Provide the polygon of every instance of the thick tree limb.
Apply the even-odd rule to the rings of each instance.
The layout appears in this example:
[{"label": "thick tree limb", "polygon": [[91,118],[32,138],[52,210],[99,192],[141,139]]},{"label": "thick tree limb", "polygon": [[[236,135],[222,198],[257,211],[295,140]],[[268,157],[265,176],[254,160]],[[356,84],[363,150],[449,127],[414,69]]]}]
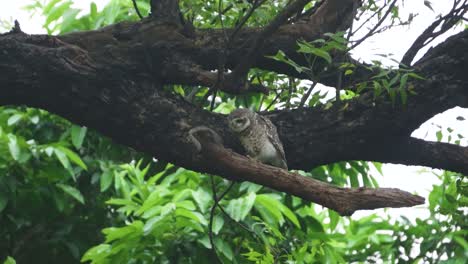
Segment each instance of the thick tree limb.
[{"label": "thick tree limb", "polygon": [[[223,137],[226,146],[236,151],[241,152],[240,144],[227,128],[224,116],[204,111],[163,90],[163,85],[183,82],[184,75],[172,70],[170,58],[176,60],[185,53],[192,61],[204,60],[195,56],[216,53],[180,34],[171,27],[155,24],[151,21],[142,21],[135,29],[135,24],[125,23],[95,31],[76,33],[61,37],[29,35],[14,31],[0,36],[0,104],[21,104],[42,108],[65,117],[76,123],[95,129],[119,142],[162,159],[193,170],[216,173],[225,177],[232,177],[230,169],[226,171],[200,160],[187,138],[187,132],[193,127],[203,125],[211,128]],[[452,37],[431,51],[415,65],[416,69],[427,80],[410,82],[417,95],[410,97],[407,106],[393,105],[383,97],[375,102],[371,96],[362,96],[355,100],[348,101],[346,107],[303,109],[279,111],[267,114],[277,126],[286,152],[289,167],[307,170],[319,165],[346,160],[373,160],[385,162],[395,162],[395,144],[401,144],[417,126],[435,114],[454,106],[468,106],[468,74],[468,30]],[[437,156],[406,155],[405,164],[439,166],[446,169],[456,169],[462,173],[468,166],[468,159],[459,159],[451,163],[438,161],[447,153],[462,153],[459,149],[449,149],[444,145],[433,145],[429,153],[441,153]],[[261,180],[253,176],[255,169],[241,160],[238,169],[248,175],[250,180]],[[281,189],[299,195],[308,196],[303,189]],[[275,37],[278,41],[292,32],[284,33],[281,28]],[[239,39],[245,39],[251,32],[246,30],[239,33]],[[346,207],[328,204],[345,213],[350,213]],[[285,43],[294,44],[288,38],[283,44],[273,43],[277,49]],[[273,175],[271,170],[268,175],[262,175],[264,181]],[[213,40],[213,35],[206,31],[204,36]],[[272,187],[280,189],[282,183],[278,182]],[[323,203],[318,196],[308,197]],[[178,56],[167,57],[173,50]],[[296,181],[286,175],[285,181]],[[129,33],[122,39],[122,32]],[[262,63],[255,64],[262,69]],[[267,64],[264,69],[272,69]],[[359,208],[355,205],[348,208]]]},{"label": "thick tree limb", "polygon": [[232,74],[233,78],[241,78],[245,76],[254,63],[257,56],[262,55],[260,51],[266,40],[268,38],[295,13],[303,8],[311,0],[295,0],[295,1],[286,6],[268,25],[263,28],[259,34],[255,38],[247,54],[234,69]]},{"label": "thick tree limb", "polygon": [[[199,65],[199,70],[211,71],[217,70],[220,58],[224,53],[224,34],[222,30],[199,30],[187,37],[184,28],[177,23],[161,23],[162,18],[133,23],[125,22],[110,26],[96,31],[72,33],[59,37],[62,41],[76,45],[89,52],[89,56],[98,63],[107,64],[111,58],[111,64],[123,68],[134,67],[137,72],[148,72],[147,63],[142,65],[141,61],[150,61],[153,71],[147,74],[158,77],[162,81],[168,84],[181,84],[211,86],[215,85],[212,81],[207,85],[207,79],[193,78],[193,71],[182,74],[185,78],[172,74],[175,68],[188,69],[188,67],[174,67],[174,64]],[[308,21],[294,24],[283,25],[265,41],[262,51],[265,55],[275,55],[280,49],[300,64],[307,65],[302,55],[296,53],[298,39],[311,40],[321,37],[327,32],[335,32],[345,27],[344,19],[350,16],[354,12],[352,8],[356,0],[326,0],[311,16]],[[264,29],[260,28],[247,28],[239,30],[234,41],[227,52],[226,65],[227,69],[233,69],[244,59],[251,49],[249,43]],[[260,68],[303,78],[308,78],[298,73],[290,66],[259,55],[252,67]],[[250,91],[251,86],[242,86],[227,74],[224,86],[227,92],[238,93],[244,93]],[[359,78],[360,72],[369,75],[363,66],[355,70],[354,77]],[[331,85],[336,81],[334,73],[332,78],[324,78],[322,82]],[[317,70],[326,66],[316,63]],[[228,34],[235,29],[226,29]],[[103,54],[113,54],[110,58]]]},{"label": "thick tree limb", "polygon": [[181,19],[181,15],[179,7],[179,0],[150,0],[151,12],[151,16],[155,19],[162,22],[178,24],[183,24],[183,21]]},{"label": "thick tree limb", "polygon": [[395,144],[387,147],[387,152],[379,157],[375,158],[382,160],[386,160],[386,162],[406,164],[408,160],[418,160],[419,165],[459,172],[468,175],[468,168],[467,164],[468,156],[468,147],[463,147],[452,144],[436,142],[430,142],[414,138],[405,139],[401,144]]},{"label": "thick tree limb", "polygon": [[[199,125],[211,127],[223,137],[228,147],[237,150],[242,149],[225,125],[223,116],[204,112],[178,98],[159,91],[158,76],[143,75],[141,71],[133,70],[143,66],[129,64],[122,69],[118,55],[103,53],[105,58],[97,58],[94,50],[86,50],[51,37],[20,34],[9,34],[0,37],[0,46],[2,50],[0,57],[0,103],[5,104],[24,104],[43,108],[66,117],[75,122],[94,128],[123,143],[169,161],[184,160],[183,164],[190,169],[194,166],[190,152],[171,150],[177,143],[184,144],[184,131]],[[411,83],[418,95],[410,97],[406,107],[394,106],[386,100],[374,102],[372,96],[364,96],[349,103],[345,110],[333,107],[327,110],[317,108],[273,112],[267,114],[277,126],[284,145],[290,167],[307,170],[316,166],[344,160],[373,160],[385,162],[394,159],[380,154],[386,152],[386,148],[394,144],[398,144],[423,122],[436,114],[455,106],[468,107],[467,77],[465,70],[468,66],[468,35],[467,31],[455,36],[431,51],[415,66],[427,80]],[[406,164],[418,165],[421,161],[416,158],[406,160]],[[138,138],[137,142],[129,139],[130,135],[134,138]],[[165,126],[160,127],[151,120]],[[148,146],[159,146],[158,150]],[[99,63],[94,58],[104,61]]]},{"label": "thick tree limb", "polygon": [[414,206],[424,203],[424,198],[398,189],[388,188],[380,188],[376,189],[364,188],[340,188],[309,177],[305,177],[295,173],[290,173],[285,170],[260,163],[215,144],[204,142],[202,160],[208,161],[213,170],[232,180],[246,180],[281,191],[291,194],[334,210],[343,216],[348,216],[353,214],[356,210],[373,209],[387,207],[393,208]]}]

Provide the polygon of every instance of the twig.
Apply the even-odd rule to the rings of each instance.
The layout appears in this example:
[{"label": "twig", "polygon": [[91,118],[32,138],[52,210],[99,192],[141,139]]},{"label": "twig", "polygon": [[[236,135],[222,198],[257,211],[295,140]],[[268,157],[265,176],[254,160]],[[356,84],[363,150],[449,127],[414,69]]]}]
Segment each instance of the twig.
[{"label": "twig", "polygon": [[[468,8],[467,0],[465,0],[461,6],[457,8],[457,6],[460,1],[454,1],[454,5],[450,12],[446,15],[440,18],[431,24],[414,42],[404,55],[400,63],[404,65],[410,66],[414,58],[417,54],[419,50],[426,46],[430,43],[437,37],[444,33],[451,28],[457,23],[459,19],[463,18],[464,14],[467,12]],[[440,26],[441,24],[439,31],[434,31]]]},{"label": "twig", "polygon": [[[338,104],[342,103],[341,102],[341,92],[343,84],[343,68],[342,70],[339,66],[337,72],[337,79],[336,92],[335,99]],[[354,20],[352,20],[350,26],[346,39],[346,45],[348,45],[350,39],[353,33],[353,28]],[[338,63],[342,63],[344,59],[344,55],[339,55],[337,56],[338,60]],[[356,12],[357,9],[354,5],[353,9],[356,10],[353,12]],[[353,15],[353,16],[354,17],[356,14]]]},{"label": "twig", "polygon": [[354,35],[365,25],[378,14],[383,11],[383,10],[386,6],[387,5],[383,5],[380,9],[375,12],[368,18],[353,32],[352,31],[352,35]]},{"label": "twig", "polygon": [[222,263],[220,258],[217,252],[216,247],[214,243],[213,236],[213,230],[212,228],[213,224],[214,214],[218,200],[217,202],[217,198],[216,189],[214,181],[214,176],[212,175],[210,175],[211,186],[212,190],[212,195],[214,202],[213,206],[211,207],[210,214],[208,230],[208,234],[211,247],[213,251],[218,259],[219,262]]},{"label": "twig", "polygon": [[133,5],[136,12],[138,16],[141,20],[144,18],[140,12],[138,6],[136,2],[136,0],[132,0]]},{"label": "twig", "polygon": [[218,7],[218,17],[220,21],[221,27],[222,25],[222,30],[224,37],[224,48],[221,52],[218,63],[218,69],[217,80],[214,86],[211,87],[210,90],[213,90],[213,95],[212,100],[210,104],[210,111],[213,111],[216,97],[217,95],[219,86],[225,85],[224,84],[224,72],[226,56],[227,45],[228,41],[228,37],[225,28],[222,16],[222,0],[219,0]]},{"label": "twig", "polygon": [[282,89],[279,93],[276,93],[276,95],[274,99],[272,101],[265,109],[267,112],[270,108],[270,107],[274,105],[279,98],[282,93]]},{"label": "twig", "polygon": [[211,207],[210,214],[208,232],[211,247],[217,257],[220,263],[221,262],[222,263],[217,253],[213,238],[213,231],[212,226],[213,228],[213,223],[214,215],[216,207],[218,207],[224,211],[220,205],[219,206],[219,201],[223,199],[226,194],[231,190],[235,183],[236,182],[231,182],[224,192],[218,197],[217,195],[216,188],[214,181],[214,176],[210,174],[210,179],[212,191],[212,195],[214,202],[213,206]]},{"label": "twig", "polygon": [[294,82],[294,78],[291,77],[287,79],[289,80],[288,83],[288,95],[289,93],[288,100],[286,102],[286,109],[290,109],[291,103],[291,98],[293,93],[293,89],[295,84]]},{"label": "twig", "polygon": [[234,30],[231,35],[229,39],[229,43],[232,43],[234,40],[236,35],[239,31],[244,25],[252,15],[256,9],[266,2],[266,0],[261,0],[259,3],[259,0],[255,0],[252,6],[244,17],[243,16],[239,23]]},{"label": "twig", "polygon": [[398,0],[393,0],[388,9],[384,15],[370,31],[363,37],[354,43],[348,50],[349,51],[353,49],[359,45],[370,36],[372,35],[375,30],[379,27],[391,12],[397,1]]},{"label": "twig", "polygon": [[312,84],[306,93],[301,99],[299,106],[299,108],[302,108],[305,104],[307,100],[310,96],[313,89],[314,89],[317,84],[317,82],[313,82]]}]

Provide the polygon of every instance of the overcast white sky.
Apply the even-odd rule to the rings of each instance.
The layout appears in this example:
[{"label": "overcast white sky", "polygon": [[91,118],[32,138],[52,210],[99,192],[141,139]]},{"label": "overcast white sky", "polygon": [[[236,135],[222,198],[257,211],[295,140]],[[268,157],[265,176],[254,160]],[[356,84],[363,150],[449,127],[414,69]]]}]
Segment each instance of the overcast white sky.
[{"label": "overcast white sky", "polygon": [[[372,59],[382,59],[377,54],[393,54],[393,58],[399,60],[415,39],[426,27],[432,23],[437,15],[445,13],[450,9],[452,1],[432,1],[434,12],[423,5],[423,0],[405,1],[405,6],[399,13],[406,18],[411,12],[420,14],[414,20],[411,26],[396,28],[382,34],[376,35],[359,46],[353,53],[354,57],[368,61]],[[398,188],[427,197],[432,185],[438,181],[431,171],[421,172],[424,168],[415,166],[408,166],[388,164],[384,166],[384,176],[376,176],[381,187],[391,187]],[[468,110],[459,108],[448,111],[442,115],[438,115],[425,123],[418,130],[414,132],[413,136],[436,142],[435,132],[439,130],[438,126],[447,127],[454,129],[453,134],[459,133],[468,138]],[[38,15],[32,17],[29,13],[20,8],[26,5],[31,4],[33,0],[20,0],[12,1],[2,0],[0,12],[0,20],[10,21],[17,19],[20,23],[22,30],[27,33],[34,34],[47,32],[42,27],[44,19]],[[388,209],[388,213],[395,215],[404,215],[411,218],[418,216],[424,217],[429,214],[423,205],[418,208]],[[81,8],[88,13],[91,0],[75,0],[74,7]],[[110,0],[94,0],[100,10]],[[365,212],[357,212],[356,217],[369,214]],[[431,45],[435,45],[443,40],[446,36],[435,41]],[[457,116],[463,116],[465,121],[456,120]],[[468,145],[466,139],[461,144]],[[446,135],[443,141],[448,140]]]}]

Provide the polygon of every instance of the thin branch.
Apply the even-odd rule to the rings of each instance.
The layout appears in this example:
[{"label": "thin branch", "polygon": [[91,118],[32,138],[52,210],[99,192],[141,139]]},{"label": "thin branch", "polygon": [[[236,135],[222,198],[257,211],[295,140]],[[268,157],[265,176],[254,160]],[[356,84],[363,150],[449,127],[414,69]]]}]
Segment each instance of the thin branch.
[{"label": "thin branch", "polygon": [[[400,63],[404,65],[410,66],[414,58],[421,49],[426,46],[431,42],[437,37],[446,32],[456,24],[459,20],[463,18],[464,14],[468,11],[468,1],[464,1],[462,5],[457,8],[457,4],[460,2],[455,1],[453,7],[450,12],[446,15],[440,18],[431,24],[414,42],[404,55]],[[435,30],[441,25],[440,29],[436,32]]]},{"label": "thin branch", "polygon": [[137,0],[132,0],[134,8],[134,9],[136,12],[139,18],[142,20],[143,18],[142,14],[141,14],[137,4],[136,1]]},{"label": "thin branch", "polygon": [[318,83],[319,82],[313,82],[311,86],[310,86],[308,90],[301,99],[300,103],[298,107],[300,108],[304,107],[305,104],[307,100],[310,96],[313,90]]},{"label": "thin branch", "polygon": [[276,93],[276,95],[274,99],[272,101],[265,109],[267,111],[274,105],[281,95],[282,94],[282,90],[278,93]]},{"label": "thin branch", "polygon": [[352,31],[352,35],[354,35],[358,32],[359,32],[361,28],[365,25],[378,14],[382,12],[385,9],[386,5],[387,4],[383,5],[380,9],[376,11],[368,18],[353,32]]},{"label": "thin branch", "polygon": [[210,179],[212,191],[212,195],[214,202],[214,203],[211,208],[210,213],[208,230],[209,232],[209,239],[212,249],[217,257],[219,262],[222,263],[221,259],[220,259],[216,249],[216,247],[213,240],[213,225],[214,215],[216,207],[219,207],[224,213],[224,210],[219,203],[224,197],[232,188],[234,186],[235,182],[231,182],[223,193],[218,197],[217,194],[216,187],[214,181],[214,175],[209,175]]},{"label": "thin branch", "polygon": [[348,51],[353,49],[359,45],[365,40],[372,35],[375,30],[377,30],[391,12],[397,1],[398,0],[393,0],[388,9],[384,15],[370,31],[364,36],[360,39],[355,42],[348,50]]},{"label": "thin branch", "polygon": [[293,95],[295,83],[294,78],[290,77],[288,79],[288,99],[287,99],[285,107],[286,109],[290,109],[292,96]]},{"label": "thin branch", "polygon": [[212,207],[211,206],[209,221],[208,230],[208,234],[211,247],[217,258],[219,263],[223,263],[222,262],[217,252],[216,247],[214,243],[213,236],[213,228],[212,230],[214,215],[215,211],[217,203],[218,203],[218,198],[216,193],[216,189],[214,181],[214,175],[209,175],[210,179],[212,191],[212,197],[214,201],[214,203]]},{"label": "thin branch", "polygon": [[245,16],[243,16],[239,23],[234,30],[230,36],[229,41],[229,43],[232,43],[235,38],[235,37],[239,31],[245,24],[252,15],[253,15],[254,11],[264,3],[268,0],[261,0],[259,3],[259,0],[255,0],[252,6],[249,10]]}]

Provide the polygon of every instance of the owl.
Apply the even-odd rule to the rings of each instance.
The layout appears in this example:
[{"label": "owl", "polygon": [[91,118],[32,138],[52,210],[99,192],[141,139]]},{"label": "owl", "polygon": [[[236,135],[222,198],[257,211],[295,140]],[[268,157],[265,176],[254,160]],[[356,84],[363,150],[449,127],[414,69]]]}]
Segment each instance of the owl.
[{"label": "owl", "polygon": [[228,117],[228,121],[229,127],[238,137],[248,156],[261,162],[282,168],[287,169],[287,164],[284,151],[283,146],[278,136],[277,129],[269,119],[247,109],[235,109]]}]

